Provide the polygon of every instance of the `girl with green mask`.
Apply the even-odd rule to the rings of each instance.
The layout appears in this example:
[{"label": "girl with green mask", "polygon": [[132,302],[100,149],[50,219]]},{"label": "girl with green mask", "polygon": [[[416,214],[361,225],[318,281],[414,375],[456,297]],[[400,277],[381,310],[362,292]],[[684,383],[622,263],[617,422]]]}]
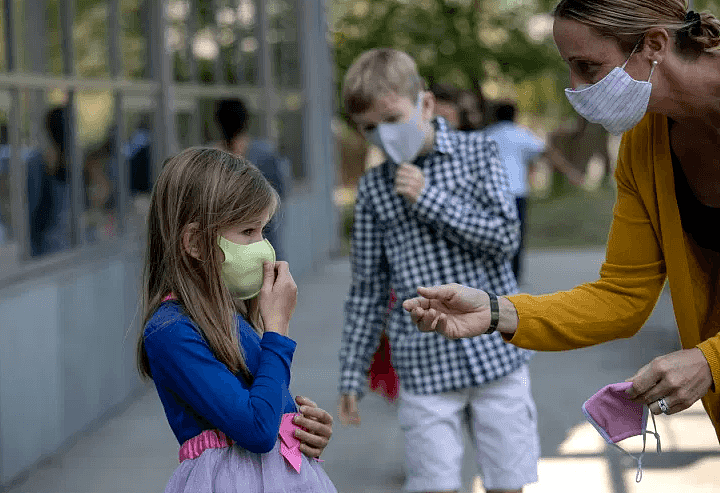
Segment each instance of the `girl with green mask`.
[{"label": "girl with green mask", "polygon": [[148,242],[143,285],[144,329],[137,344],[140,375],[153,380],[171,427],[180,444],[179,465],[166,487],[165,493],[245,491],[249,492],[294,491],[336,492],[318,460],[332,433],[332,417],[304,396],[293,398],[289,391],[290,369],[296,343],[288,337],[289,323],[295,308],[297,289],[286,262],[276,262],[273,247],[263,236],[263,229],[278,207],[278,195],[256,167],[230,153],[210,148],[190,148],[167,160],[152,192],[148,223]]}]

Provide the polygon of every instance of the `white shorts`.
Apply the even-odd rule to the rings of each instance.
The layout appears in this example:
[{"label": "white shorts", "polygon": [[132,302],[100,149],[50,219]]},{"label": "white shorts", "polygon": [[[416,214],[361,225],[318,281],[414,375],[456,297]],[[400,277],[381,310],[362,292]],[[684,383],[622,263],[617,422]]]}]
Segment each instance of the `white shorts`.
[{"label": "white shorts", "polygon": [[476,452],[476,461],[486,489],[521,489],[525,484],[537,482],[537,463],[540,455],[536,418],[536,410],[531,393],[528,366],[524,365],[516,371],[507,376],[483,386],[434,395],[415,395],[401,389],[398,410],[399,422],[405,438],[406,482],[403,489],[409,492],[448,490],[458,490],[462,488],[461,470],[463,453],[463,424],[468,422]]}]

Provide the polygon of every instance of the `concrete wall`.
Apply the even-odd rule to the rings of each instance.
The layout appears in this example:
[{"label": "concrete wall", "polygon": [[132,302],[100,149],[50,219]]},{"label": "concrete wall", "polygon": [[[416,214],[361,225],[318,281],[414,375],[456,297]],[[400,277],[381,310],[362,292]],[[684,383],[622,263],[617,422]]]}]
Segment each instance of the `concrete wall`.
[{"label": "concrete wall", "polygon": [[0,291],[0,485],[5,484],[47,455],[53,453],[75,434],[83,430],[113,407],[125,400],[141,383],[134,369],[134,352],[139,320],[134,319],[138,305],[138,289],[142,255],[137,247],[111,257],[55,270],[52,274],[11,285]]}]

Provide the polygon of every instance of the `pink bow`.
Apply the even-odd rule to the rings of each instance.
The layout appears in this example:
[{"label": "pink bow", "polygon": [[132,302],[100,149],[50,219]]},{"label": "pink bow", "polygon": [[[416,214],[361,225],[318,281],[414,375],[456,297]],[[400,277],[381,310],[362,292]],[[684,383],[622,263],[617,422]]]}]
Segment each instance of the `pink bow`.
[{"label": "pink bow", "polygon": [[299,447],[301,442],[294,436],[294,431],[299,428],[293,421],[293,419],[296,415],[296,413],[286,413],[283,414],[279,432],[280,440],[281,438],[280,452],[294,469],[299,473],[302,460],[302,454]]}]

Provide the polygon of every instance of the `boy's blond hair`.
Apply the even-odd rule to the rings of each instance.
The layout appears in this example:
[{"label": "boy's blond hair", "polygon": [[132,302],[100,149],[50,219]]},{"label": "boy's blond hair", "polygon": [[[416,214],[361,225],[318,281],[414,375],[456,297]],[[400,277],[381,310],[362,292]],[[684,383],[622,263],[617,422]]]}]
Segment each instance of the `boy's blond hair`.
[{"label": "boy's blond hair", "polygon": [[364,52],[353,63],[346,73],[343,84],[342,96],[346,113],[350,116],[360,114],[368,110],[375,100],[391,92],[415,101],[419,94],[424,88],[424,83],[418,72],[416,62],[406,53],[398,50],[387,48],[379,48]]}]

